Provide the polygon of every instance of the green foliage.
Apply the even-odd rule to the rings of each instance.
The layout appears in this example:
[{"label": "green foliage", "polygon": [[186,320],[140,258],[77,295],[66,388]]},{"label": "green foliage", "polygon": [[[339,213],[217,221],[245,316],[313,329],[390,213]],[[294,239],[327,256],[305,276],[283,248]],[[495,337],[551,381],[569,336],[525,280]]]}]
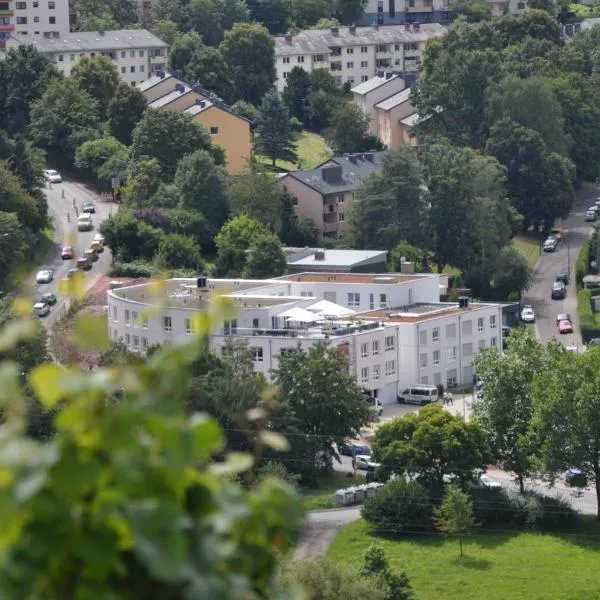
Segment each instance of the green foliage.
[{"label": "green foliage", "polygon": [[241,23],[249,20],[249,10],[244,0],[191,0],[189,4],[188,13],[190,26],[199,33],[202,38],[203,42],[209,45],[215,45],[222,41],[224,32],[232,28],[234,23]]},{"label": "green foliage", "polygon": [[43,152],[32,145],[23,134],[10,138],[4,131],[0,130],[0,161],[6,160],[6,166],[17,175],[20,185],[35,198],[41,211],[45,215],[47,211],[46,202],[40,189],[44,186],[43,172],[45,165],[45,157]]},{"label": "green foliage", "polygon": [[362,15],[366,4],[366,0],[337,0],[335,5],[337,18],[345,25],[351,25],[357,22]]},{"label": "green foliage", "polygon": [[135,0],[75,0],[75,5],[76,13],[80,22],[80,31],[87,31],[81,27],[81,22],[91,17],[108,17],[118,25],[115,29],[126,28],[137,23],[137,4]]},{"label": "green foliage", "polygon": [[583,285],[583,278],[588,274],[590,262],[591,242],[590,240],[586,240],[582,245],[581,249],[577,258],[575,266],[576,283],[579,288]]},{"label": "green foliage", "polygon": [[252,104],[243,100],[238,100],[233,106],[238,112],[241,116],[249,120],[254,123],[257,123],[260,117],[260,113],[258,108]]},{"label": "green foliage", "polygon": [[150,27],[150,31],[159,38],[167,43],[171,48],[171,50],[179,32],[178,25],[169,19],[154,20]]},{"label": "green foliage", "polygon": [[269,31],[273,35],[284,33],[287,31],[288,26],[291,15],[291,3],[287,0],[246,0],[251,13],[251,20],[257,22],[262,23]]},{"label": "green foliage", "polygon": [[416,246],[410,244],[404,240],[400,240],[394,247],[389,254],[388,263],[388,270],[392,272],[400,272],[403,258],[407,261],[415,263],[415,271],[419,273],[430,272],[430,263],[432,259],[431,253]]},{"label": "green foliage", "polygon": [[360,574],[366,577],[372,577],[380,588],[384,589],[386,593],[385,600],[414,600],[414,594],[406,575],[403,571],[391,570],[388,559],[383,548],[377,544],[371,544],[363,554],[363,561],[360,570]]},{"label": "green foliage", "polygon": [[516,249],[511,246],[505,246],[500,252],[496,258],[495,264],[494,283],[495,288],[500,291],[503,297],[507,298],[512,293],[516,293],[520,298],[520,294],[528,288],[532,279],[532,272],[526,260]]},{"label": "green foliage", "polygon": [[346,102],[337,107],[334,111],[330,119],[329,125],[324,132],[325,137],[331,145],[336,155],[340,155],[348,153],[365,151],[374,149],[373,145],[367,147],[369,121],[368,118],[356,104],[352,102]]},{"label": "green foliage", "polygon": [[139,160],[130,162],[128,171],[127,184],[123,191],[124,200],[127,205],[138,208],[146,207],[154,200],[154,196],[158,191],[162,180],[161,176],[162,170],[160,162],[155,158],[142,158]]},{"label": "green foliage", "polygon": [[0,211],[0,255],[2,259],[0,262],[0,284],[4,282],[6,277],[25,260],[26,253],[28,249],[25,238],[24,233],[16,213]]},{"label": "green foliage", "polygon": [[434,511],[436,525],[439,530],[446,534],[458,537],[460,548],[460,557],[463,557],[463,547],[462,540],[464,536],[470,535],[477,525],[474,516],[473,504],[468,495],[464,492],[456,484],[450,484],[446,488],[442,502]]},{"label": "green foliage", "polygon": [[120,77],[111,59],[104,56],[98,56],[93,58],[83,57],[73,68],[70,77],[74,78],[79,88],[87,93],[97,101],[101,117],[105,119],[108,115],[108,107],[114,97],[120,82]]},{"label": "green foliage", "polygon": [[128,157],[128,150],[126,146],[113,137],[103,137],[98,139],[86,141],[77,147],[75,155],[75,164],[78,168],[87,170],[96,177],[100,181],[110,181],[111,177],[124,173],[127,165]]},{"label": "green foliage", "polygon": [[426,489],[416,481],[407,481],[401,476],[390,481],[380,488],[375,496],[367,499],[363,505],[361,513],[362,517],[374,531],[389,536],[412,535],[433,531],[433,505]]},{"label": "green foliage", "polygon": [[204,272],[205,268],[201,255],[200,246],[190,237],[175,233],[172,234],[164,235],[160,241],[158,248],[158,260],[167,267],[174,268],[188,268],[197,270],[199,272]]},{"label": "green foliage", "polygon": [[6,163],[0,163],[0,211],[7,213],[14,213],[17,217],[21,226],[34,233],[40,232],[45,225],[46,221],[46,202],[43,196],[41,201],[33,197],[22,187],[18,178],[15,174],[8,169]]},{"label": "green foliage", "polygon": [[162,231],[139,220],[127,210],[120,210],[112,219],[106,220],[100,225],[100,231],[105,238],[107,245],[119,262],[128,262],[138,259],[152,259],[157,252],[163,235]]},{"label": "green foliage", "polygon": [[215,93],[226,102],[231,102],[234,95],[234,85],[229,70],[228,66],[219,50],[208,46],[202,46],[195,50],[189,61],[184,68],[185,73],[187,77],[199,82],[205,88]]},{"label": "green foliage", "polygon": [[290,115],[296,118],[307,126],[309,122],[308,107],[311,84],[310,74],[303,68],[296,66],[288,73],[282,97],[289,110]]},{"label": "green foliage", "polygon": [[109,274],[114,277],[145,278],[149,278],[154,275],[154,271],[151,266],[144,262],[137,261],[125,262],[116,261],[112,266]]},{"label": "green foliage", "polygon": [[120,82],[116,88],[114,93],[109,102],[107,110],[108,123],[111,134],[121,142],[127,145],[131,144],[133,132],[134,128],[141,119],[146,108],[146,99],[142,92],[135,87],[128,85],[124,82]]},{"label": "green foliage", "polygon": [[294,247],[308,247],[315,246],[319,241],[318,229],[313,221],[307,218],[301,217],[293,220],[290,226],[287,230],[282,231],[282,240],[288,245]]},{"label": "green foliage", "polygon": [[196,31],[180,34],[174,40],[169,51],[169,64],[171,69],[183,72],[196,52],[203,47],[202,38]]},{"label": "green foliage", "polygon": [[276,277],[285,274],[287,267],[286,259],[282,249],[280,240],[273,234],[263,236],[259,237],[252,242],[248,252],[247,263],[244,274],[248,278],[261,278]]},{"label": "green foliage", "polygon": [[579,289],[577,292],[577,309],[579,324],[583,342],[587,342],[591,339],[600,337],[600,324],[597,323],[595,315],[592,308],[592,299],[591,290],[587,289]]}]

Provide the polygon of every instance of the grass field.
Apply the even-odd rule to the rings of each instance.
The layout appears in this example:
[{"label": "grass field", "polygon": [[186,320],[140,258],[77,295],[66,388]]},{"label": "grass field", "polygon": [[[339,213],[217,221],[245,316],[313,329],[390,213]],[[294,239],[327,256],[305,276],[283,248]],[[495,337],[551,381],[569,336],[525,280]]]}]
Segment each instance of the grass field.
[{"label": "grass field", "polygon": [[437,535],[399,541],[386,540],[370,534],[364,520],[356,521],[347,526],[338,534],[329,550],[329,556],[340,563],[358,566],[364,551],[371,543],[377,541],[384,547],[392,567],[404,569],[419,600],[600,600],[600,570],[597,565],[600,558],[600,525],[593,517],[584,517],[582,524],[585,533],[557,535],[528,532],[499,532],[479,533],[466,540],[464,545],[465,557],[458,559],[458,541]]},{"label": "grass field", "polygon": [[522,254],[527,261],[528,265],[533,269],[540,257],[540,234],[536,234],[529,232],[516,235],[512,240],[513,247],[517,249],[520,254]]},{"label": "grass field", "polygon": [[305,510],[310,510],[332,508],[340,507],[335,502],[334,495],[337,490],[356,485],[367,483],[364,475],[359,474],[354,478],[349,478],[345,472],[336,471],[319,481],[318,488],[302,491],[303,503]]},{"label": "grass field", "polygon": [[[286,161],[277,160],[275,171],[279,172],[282,171],[296,170],[299,164],[301,169],[311,169],[331,158],[332,154],[328,149],[324,138],[312,132],[304,131],[296,139],[297,144],[298,164],[291,163]],[[258,154],[256,157],[257,161],[271,169],[271,160]]]}]

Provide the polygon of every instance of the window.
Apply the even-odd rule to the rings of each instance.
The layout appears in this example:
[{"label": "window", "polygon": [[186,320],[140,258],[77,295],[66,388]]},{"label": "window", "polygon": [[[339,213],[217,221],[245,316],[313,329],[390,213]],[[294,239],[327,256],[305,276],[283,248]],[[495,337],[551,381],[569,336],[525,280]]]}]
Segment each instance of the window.
[{"label": "window", "polygon": [[433,376],[433,384],[435,384],[436,385],[441,383],[441,373],[435,373]]},{"label": "window", "polygon": [[446,326],[446,338],[447,338],[451,339],[456,337],[456,324],[449,324],[447,325]]},{"label": "window", "polygon": [[194,324],[193,319],[186,318],[185,321],[185,328],[186,334],[194,334],[195,332]]},{"label": "window", "polygon": [[143,50],[139,50],[139,55],[140,57],[144,57],[144,55],[145,51]]},{"label": "window", "polygon": [[383,53],[388,52],[388,45],[386,44],[377,44],[376,47],[376,52],[378,52]]},{"label": "window", "polygon": [[39,7],[39,3],[37,0],[33,2],[33,8],[37,8]]},{"label": "window", "polygon": [[433,350],[433,365],[435,366],[439,365],[440,361],[440,352],[439,350],[435,350],[434,352]]},{"label": "window", "polygon": [[447,362],[452,362],[456,361],[457,355],[457,350],[456,346],[451,347],[447,348]]},{"label": "window", "polygon": [[126,51],[121,51],[121,58],[126,58]]},{"label": "window", "polygon": [[392,334],[392,336],[386,336],[385,339],[385,351],[391,351],[395,350],[395,338]]},{"label": "window", "polygon": [[293,355],[296,350],[295,348],[283,348],[280,350],[280,354],[282,357],[289,356]]},{"label": "window", "polygon": [[368,68],[368,61],[361,61],[360,65],[362,69],[363,68]]},{"label": "window", "polygon": [[130,324],[130,311],[126,309],[124,312],[125,318],[125,324],[129,326]]},{"label": "window", "polygon": [[113,319],[114,321],[118,321],[118,314],[117,307],[115,306],[113,306]]},{"label": "window", "polygon": [[48,3],[48,9],[53,10],[55,9],[55,1],[51,0]]},{"label": "window", "polygon": [[473,321],[470,320],[466,321],[462,321],[462,334],[465,335],[471,335],[472,333],[472,322]]},{"label": "window", "polygon": [[59,62],[63,62],[64,60],[64,56],[63,54],[59,54],[58,56],[58,60]]},{"label": "window", "polygon": [[380,308],[387,308],[388,303],[387,302],[387,298],[386,294],[380,294],[380,300],[379,305],[380,303]]},{"label": "window", "polygon": [[219,128],[215,126],[216,127],[210,127],[210,134],[213,135],[218,135],[219,133]]},{"label": "window", "polygon": [[457,373],[456,369],[452,369],[447,371],[446,377],[447,385],[448,387],[452,387],[456,386],[457,382]]},{"label": "window", "polygon": [[339,204],[343,204],[345,200],[344,198],[344,194],[339,194],[337,200]]},{"label": "window", "polygon": [[75,61],[75,54],[70,54],[70,61],[73,62]]},{"label": "window", "polygon": [[519,2],[518,5],[518,10],[524,10],[526,5],[526,3],[524,2]]},{"label": "window", "polygon": [[290,57],[287,56],[282,58],[282,62],[285,64],[289,64],[290,62]]},{"label": "window", "polygon": [[346,65],[347,69],[353,69],[354,67],[354,66],[353,62],[347,62]]},{"label": "window", "polygon": [[171,332],[172,330],[172,320],[170,316],[164,316],[163,319],[163,328],[165,332]]},{"label": "window", "polygon": [[421,368],[423,368],[427,367],[427,353],[421,353],[420,356],[419,363]]},{"label": "window", "polygon": [[131,58],[135,57],[135,50],[131,50],[130,53],[130,57],[133,57]]},{"label": "window", "polygon": [[144,65],[140,65],[139,67],[139,71],[142,72],[144,72],[145,68]]},{"label": "window", "polygon": [[360,294],[358,293],[348,293],[348,306],[359,307],[360,305]]},{"label": "window", "polygon": [[432,342],[435,343],[439,342],[440,336],[440,331],[439,327],[434,327],[432,330]]},{"label": "window", "polygon": [[283,78],[286,79],[287,79],[288,75],[288,73],[286,72],[283,73]]},{"label": "window", "polygon": [[373,310],[374,308],[374,295],[375,294],[371,293],[369,295],[369,306],[370,310]]},{"label": "window", "polygon": [[473,344],[470,342],[463,344],[462,355],[463,353],[463,358],[468,358],[472,356],[473,354]]},{"label": "window", "polygon": [[386,361],[385,366],[385,375],[387,376],[391,376],[395,375],[396,371],[396,365],[395,360],[390,360],[392,361]]},{"label": "window", "polygon": [[126,73],[126,68],[127,67],[123,66],[121,68],[121,73],[124,74]]},{"label": "window", "polygon": [[263,348],[261,347],[253,347],[249,350],[251,350],[253,354],[253,361],[256,362],[264,362]]},{"label": "window", "polygon": [[380,366],[378,365],[373,367],[373,373],[372,378],[373,376],[373,380],[379,380],[380,378]]},{"label": "window", "polygon": [[253,318],[252,325],[253,328],[255,329],[259,328],[259,319],[257,318]]},{"label": "window", "polygon": [[496,337],[492,337],[490,340],[490,347],[496,347],[497,345],[497,339]]},{"label": "window", "polygon": [[379,355],[380,351],[379,348],[380,348],[379,344],[379,340],[374,340],[372,343],[372,355],[375,356]]},{"label": "window", "polygon": [[141,324],[143,329],[148,329],[148,318],[147,314],[142,314],[141,320]]},{"label": "window", "polygon": [[135,72],[135,66],[133,65],[131,66],[130,67],[130,72],[133,73]]},{"label": "window", "polygon": [[346,49],[346,53],[349,54],[353,54],[354,50],[354,48],[350,47]]},{"label": "window", "polygon": [[133,344],[134,350],[138,351],[139,349],[139,337],[136,335],[134,335],[133,338]]},{"label": "window", "polygon": [[313,55],[313,57],[312,57],[314,62],[324,62],[325,59],[323,54],[316,54],[318,55]]},{"label": "window", "polygon": [[496,329],[496,315],[492,315],[489,317],[490,329]]},{"label": "window", "polygon": [[484,330],[484,319],[481,317],[477,319],[477,328],[478,332],[483,332]]},{"label": "window", "polygon": [[125,344],[129,349],[131,342],[130,334],[125,334]]},{"label": "window", "polygon": [[419,341],[420,345],[426,345],[427,343],[427,331],[425,330],[421,330],[419,333]]},{"label": "window", "polygon": [[478,345],[478,346],[480,350],[485,348],[485,340],[481,339],[483,340],[479,340]]},{"label": "window", "polygon": [[50,16],[49,19],[49,24],[56,24],[56,17],[52,16]]},{"label": "window", "polygon": [[[16,2],[16,9],[19,10],[25,10],[26,8],[26,2]],[[7,4],[7,8],[2,10],[6,10],[8,9],[8,5]]]},{"label": "window", "polygon": [[145,350],[147,350],[148,346],[148,339],[146,337],[142,337],[142,348]]},{"label": "window", "polygon": [[369,378],[369,369],[368,367],[364,367],[362,368],[361,369],[361,383],[367,383]]},{"label": "window", "polygon": [[27,17],[16,17],[16,22],[18,25],[27,24]]},{"label": "window", "polygon": [[34,16],[33,18],[33,22],[35,23],[39,23],[40,21],[40,20],[39,16]]},{"label": "window", "polygon": [[237,320],[233,320],[224,322],[224,331],[225,335],[233,335],[237,334]]},{"label": "window", "polygon": [[368,52],[368,47],[366,46],[361,46],[361,53],[363,53],[363,54]]},{"label": "window", "polygon": [[361,358],[367,358],[368,356],[368,343],[361,343],[360,350],[360,354]]}]

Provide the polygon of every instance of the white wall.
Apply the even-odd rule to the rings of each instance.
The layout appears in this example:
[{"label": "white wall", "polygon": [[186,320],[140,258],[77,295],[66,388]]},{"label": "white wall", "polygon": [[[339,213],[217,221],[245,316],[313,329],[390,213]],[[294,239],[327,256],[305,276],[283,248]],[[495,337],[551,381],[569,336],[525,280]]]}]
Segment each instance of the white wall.
[{"label": "white wall", "polygon": [[[12,20],[15,24],[15,35],[29,35],[42,36],[48,32],[68,33],[70,31],[69,18],[69,4],[67,0],[22,0],[20,1],[14,1],[9,4],[10,9],[14,10],[14,16]],[[54,19],[53,24],[50,19]]]}]

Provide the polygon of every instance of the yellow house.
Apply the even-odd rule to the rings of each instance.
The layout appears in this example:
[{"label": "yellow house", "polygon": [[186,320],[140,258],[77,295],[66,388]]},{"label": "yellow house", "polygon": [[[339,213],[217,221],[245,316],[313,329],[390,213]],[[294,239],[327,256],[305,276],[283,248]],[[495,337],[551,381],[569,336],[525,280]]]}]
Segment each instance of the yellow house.
[{"label": "yellow house", "polygon": [[252,143],[251,122],[237,114],[230,108],[223,104],[213,102],[207,99],[197,99],[195,104],[185,110],[184,114],[189,114],[194,120],[204,126],[210,133],[213,143],[220,145],[225,151],[227,163],[226,167],[228,172],[233,175],[246,174],[250,172],[250,164]]}]

